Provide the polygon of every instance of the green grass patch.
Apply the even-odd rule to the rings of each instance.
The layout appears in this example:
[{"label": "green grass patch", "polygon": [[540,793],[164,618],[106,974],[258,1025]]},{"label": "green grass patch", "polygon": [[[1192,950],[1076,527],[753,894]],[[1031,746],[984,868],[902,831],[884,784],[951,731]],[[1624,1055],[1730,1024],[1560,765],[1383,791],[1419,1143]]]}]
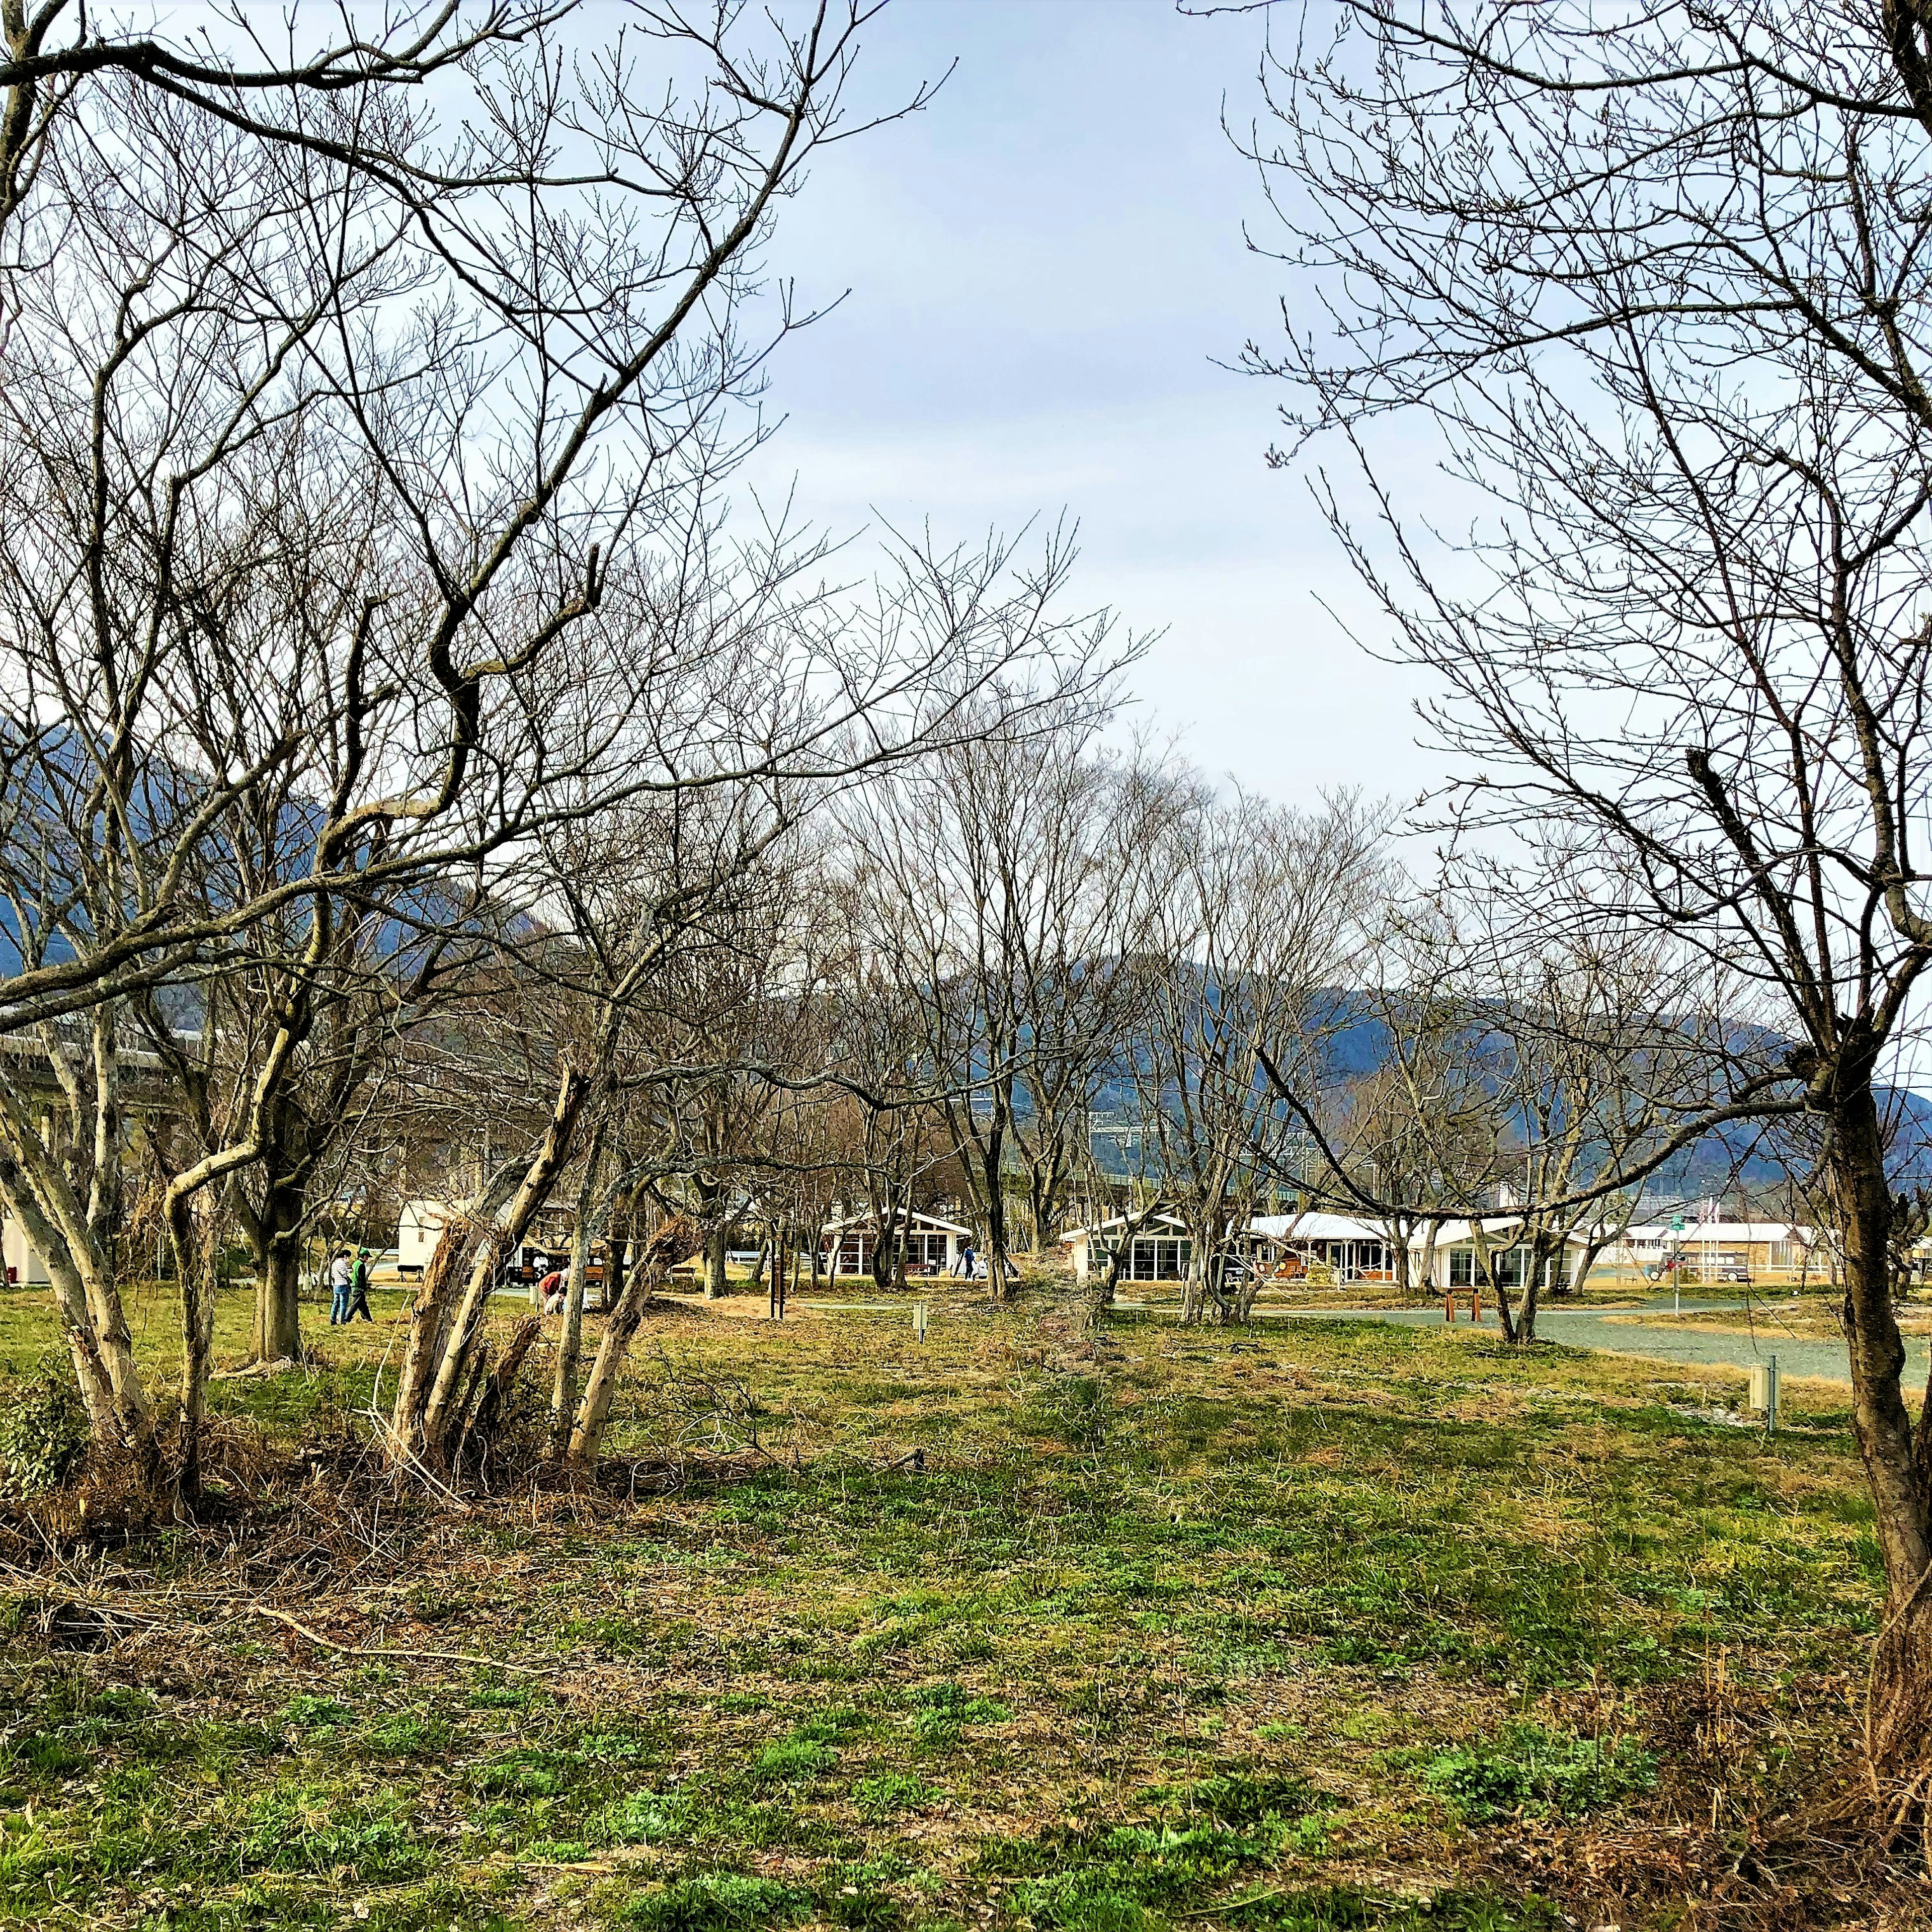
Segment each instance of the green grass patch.
[{"label": "green grass patch", "polygon": [[1423,1782],[1446,1800],[1466,1822],[1480,1822],[1520,1812],[1540,1812],[1576,1818],[1650,1790],[1655,1781],[1655,1761],[1652,1754],[1628,1739],[1604,1740],[1555,1734],[1532,1724],[1513,1725],[1494,1739],[1438,1752],[1424,1766]]}]

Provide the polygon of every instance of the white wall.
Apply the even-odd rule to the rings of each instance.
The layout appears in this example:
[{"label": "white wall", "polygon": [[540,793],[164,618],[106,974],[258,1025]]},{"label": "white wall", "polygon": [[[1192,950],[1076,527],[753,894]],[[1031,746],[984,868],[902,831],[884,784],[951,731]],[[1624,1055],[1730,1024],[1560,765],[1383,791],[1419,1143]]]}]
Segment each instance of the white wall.
[{"label": "white wall", "polygon": [[3,1255],[7,1280],[22,1286],[47,1285],[50,1277],[44,1258],[32,1246],[20,1223],[10,1215],[0,1220],[0,1255]]}]

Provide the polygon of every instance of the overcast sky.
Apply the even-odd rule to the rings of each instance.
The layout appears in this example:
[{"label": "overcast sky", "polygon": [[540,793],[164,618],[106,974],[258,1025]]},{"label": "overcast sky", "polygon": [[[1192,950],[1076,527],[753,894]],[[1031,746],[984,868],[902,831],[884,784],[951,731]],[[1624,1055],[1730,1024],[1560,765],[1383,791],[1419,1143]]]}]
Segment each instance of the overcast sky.
[{"label": "overcast sky", "polygon": [[812,302],[849,292],[836,312],[785,344],[773,366],[771,404],[788,422],[754,472],[761,489],[796,484],[806,512],[840,530],[882,517],[958,540],[1066,513],[1080,524],[1082,598],[1115,606],[1134,628],[1166,632],[1133,680],[1142,715],[1174,730],[1197,764],[1288,802],[1341,783],[1407,796],[1438,775],[1442,761],[1414,748],[1415,674],[1376,663],[1349,643],[1318,598],[1373,626],[1297,478],[1264,467],[1278,395],[1270,385],[1216,366],[1275,328],[1288,271],[1246,250],[1244,221],[1267,232],[1256,180],[1222,132],[1221,110],[1244,122],[1256,106],[1262,26],[1256,15],[1186,19],[1166,0],[896,0],[868,32],[859,94],[875,106],[958,64],[928,111],[821,155],[804,194],[785,211],[772,261]]}]

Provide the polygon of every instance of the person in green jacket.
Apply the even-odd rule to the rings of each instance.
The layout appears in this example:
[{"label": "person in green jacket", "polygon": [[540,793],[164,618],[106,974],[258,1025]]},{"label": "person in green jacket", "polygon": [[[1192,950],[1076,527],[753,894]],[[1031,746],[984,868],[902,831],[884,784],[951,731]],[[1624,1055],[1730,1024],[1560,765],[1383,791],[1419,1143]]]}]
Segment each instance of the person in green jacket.
[{"label": "person in green jacket", "polygon": [[345,1323],[352,1320],[358,1311],[365,1321],[374,1322],[368,1298],[369,1270],[368,1252],[365,1247],[358,1251],[351,1276],[347,1312],[343,1318]]}]

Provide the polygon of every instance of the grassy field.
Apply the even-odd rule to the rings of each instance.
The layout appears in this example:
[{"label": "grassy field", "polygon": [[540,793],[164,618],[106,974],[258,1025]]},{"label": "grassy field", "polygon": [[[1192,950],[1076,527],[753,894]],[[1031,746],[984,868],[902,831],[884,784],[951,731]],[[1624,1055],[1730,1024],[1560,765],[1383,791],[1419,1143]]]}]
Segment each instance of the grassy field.
[{"label": "grassy field", "polygon": [[[388,1932],[517,1927],[805,1927],[1510,1932],[1510,1928],[1920,1924],[1908,1887],[1875,1900],[1802,1827],[1849,1759],[1878,1598],[1876,1554],[1838,1390],[1792,1383],[1776,1439],[1730,1419],[1743,1377],[1546,1349],[1516,1360],[1490,1335],[1322,1322],[1209,1332],[1130,1315],[1090,1340],[1042,1292],[1008,1312],[940,1298],[922,1346],[903,1309],[755,1319],[749,1298],[653,1316],[640,1337],[605,1482],[580,1494],[526,1477],[458,1511],[378,1480],[355,1445],[400,1298],[379,1295],[376,1326],[314,1330],[332,1366],[217,1383],[233,1509],[208,1522],[41,1534],[17,1511],[6,1534],[0,1924],[188,1928],[362,1925]],[[17,1376],[46,1354],[52,1331],[38,1298],[0,1298],[0,1361]],[[161,1293],[142,1304],[142,1346],[164,1358],[172,1314]],[[239,1295],[222,1309],[220,1348],[238,1348],[247,1310]]]}]

